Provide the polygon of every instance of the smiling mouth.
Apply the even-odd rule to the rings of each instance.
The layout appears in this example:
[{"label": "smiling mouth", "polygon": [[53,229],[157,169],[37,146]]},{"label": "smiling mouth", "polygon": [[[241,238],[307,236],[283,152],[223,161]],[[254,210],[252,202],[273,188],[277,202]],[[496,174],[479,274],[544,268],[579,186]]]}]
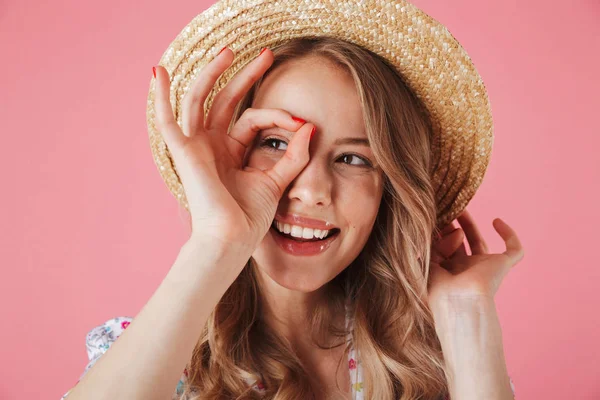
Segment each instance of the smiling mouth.
[{"label": "smiling mouth", "polygon": [[274,228],[273,229],[276,234],[277,234],[288,239],[290,239],[299,242],[312,242],[323,241],[333,237],[340,233],[340,229],[336,228],[332,229],[331,233],[326,236],[325,238],[321,239],[315,237],[311,239],[301,238],[295,237],[290,234],[283,233],[278,230]]}]

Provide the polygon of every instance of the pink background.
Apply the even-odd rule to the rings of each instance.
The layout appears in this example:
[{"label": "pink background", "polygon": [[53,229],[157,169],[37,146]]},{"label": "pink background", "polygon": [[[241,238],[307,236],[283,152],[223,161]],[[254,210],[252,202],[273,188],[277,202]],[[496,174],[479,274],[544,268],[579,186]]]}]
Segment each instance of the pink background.
[{"label": "pink background", "polygon": [[[186,226],[175,201],[163,183],[152,160],[146,131],[145,108],[152,67],[185,24],[212,3],[207,1],[178,1],[174,10],[171,2],[83,2],[79,1],[29,2],[6,0],[0,4],[0,112],[3,142],[0,169],[3,196],[0,202],[2,273],[0,284],[0,399],[43,398],[57,399],[77,381],[86,363],[85,336],[90,328],[117,315],[135,316],[161,282],[187,236]],[[488,2],[469,0],[442,1],[422,0],[414,3],[447,26],[469,52],[489,90],[495,122],[495,148],[485,181],[469,207],[494,253],[504,251],[503,243],[492,227],[492,219],[502,217],[517,230],[527,255],[505,279],[496,299],[502,325],[507,364],[519,399],[599,399],[600,280],[597,235],[600,214],[599,177],[600,4],[594,0],[551,3],[543,0]]]}]

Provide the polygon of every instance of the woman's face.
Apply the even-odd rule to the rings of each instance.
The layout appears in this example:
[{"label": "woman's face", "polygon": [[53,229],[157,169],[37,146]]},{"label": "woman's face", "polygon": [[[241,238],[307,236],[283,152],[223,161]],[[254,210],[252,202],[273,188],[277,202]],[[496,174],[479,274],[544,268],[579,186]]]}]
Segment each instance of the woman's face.
[{"label": "woman's face", "polygon": [[[358,255],[364,246],[371,232],[381,200],[383,187],[383,176],[373,157],[373,153],[367,145],[352,143],[335,143],[341,140],[351,138],[367,139],[358,96],[351,76],[335,67],[325,58],[312,57],[285,63],[269,73],[256,93],[252,108],[279,108],[316,125],[317,129],[309,147],[310,159],[306,166],[288,187],[279,203],[276,219],[281,215],[296,215],[329,222],[340,230],[327,249],[312,255],[291,254],[278,244],[275,228],[271,228],[252,255],[262,275],[267,274],[274,282],[288,289],[309,292],[316,290],[332,279],[350,264]],[[264,170],[272,167],[284,153],[294,133],[280,128],[271,128],[258,133],[254,145],[247,153],[247,165]]]}]

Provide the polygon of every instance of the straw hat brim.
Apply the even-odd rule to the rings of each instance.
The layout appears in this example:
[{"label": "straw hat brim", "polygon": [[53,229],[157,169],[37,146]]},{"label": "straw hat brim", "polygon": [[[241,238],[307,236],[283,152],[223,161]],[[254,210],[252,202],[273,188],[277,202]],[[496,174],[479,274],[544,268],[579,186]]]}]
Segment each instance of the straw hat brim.
[{"label": "straw hat brim", "polygon": [[[171,80],[171,102],[177,123],[181,124],[181,104],[187,90],[205,64],[210,62],[225,45],[235,52],[234,62],[220,77],[206,100],[206,114],[210,108],[214,97],[238,71],[258,55],[263,46],[272,48],[289,39],[304,36],[332,36],[357,44],[381,56],[395,66],[406,82],[427,108],[433,123],[434,137],[431,150],[433,158],[431,173],[438,210],[437,215],[438,226],[443,227],[460,215],[479,188],[490,160],[493,143],[493,123],[487,91],[481,78],[466,51],[444,26],[415,6],[405,1],[391,1],[279,0],[275,1],[221,0],[198,15],[185,27],[168,47],[158,63],[169,72]],[[155,80],[151,79],[147,103],[147,121],[151,150],[160,174],[170,191],[184,208],[188,209],[187,199],[168,150],[155,124],[154,95]]]}]

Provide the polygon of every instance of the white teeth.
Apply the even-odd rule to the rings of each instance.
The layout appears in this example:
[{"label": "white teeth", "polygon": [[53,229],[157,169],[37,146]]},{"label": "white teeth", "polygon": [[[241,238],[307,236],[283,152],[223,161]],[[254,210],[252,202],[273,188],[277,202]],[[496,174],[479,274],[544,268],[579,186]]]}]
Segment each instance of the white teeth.
[{"label": "white teeth", "polygon": [[314,232],[314,237],[316,237],[320,238],[321,237],[317,235],[316,231],[310,228],[303,228],[302,234],[302,238],[308,239],[312,239],[313,238],[313,234]]},{"label": "white teeth", "polygon": [[294,225],[287,224],[283,224],[275,220],[273,226],[279,231],[284,233],[289,234],[294,237],[307,239],[311,239],[315,237],[321,239],[327,236],[330,232],[330,230],[324,230],[308,228]]},{"label": "white teeth", "polygon": [[[299,226],[292,225],[291,228],[291,236],[300,238],[303,237],[303,228]],[[310,237],[307,238],[311,238],[312,236],[312,232]]]}]

